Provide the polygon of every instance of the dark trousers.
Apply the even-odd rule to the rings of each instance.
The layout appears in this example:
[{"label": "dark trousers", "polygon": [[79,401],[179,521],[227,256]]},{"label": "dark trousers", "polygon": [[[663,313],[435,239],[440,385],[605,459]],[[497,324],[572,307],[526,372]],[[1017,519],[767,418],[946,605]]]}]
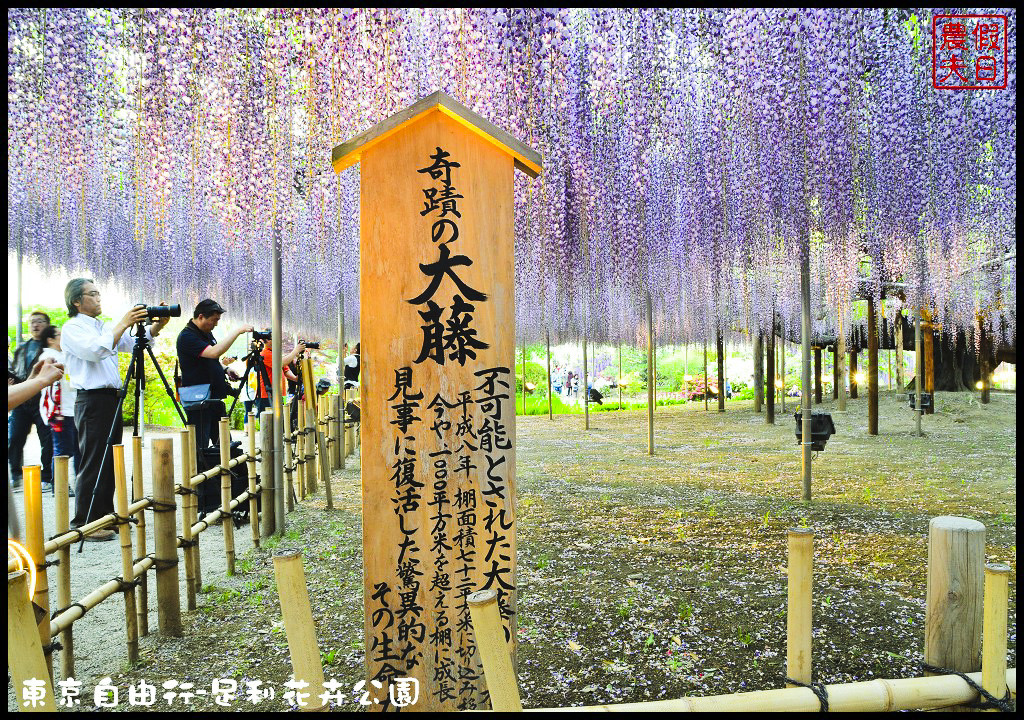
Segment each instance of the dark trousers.
[{"label": "dark trousers", "polygon": [[[78,432],[81,457],[75,484],[76,499],[76,511],[70,525],[78,527],[114,511],[114,473],[111,446],[107,444],[113,424],[113,444],[120,444],[122,440],[122,418],[117,411],[118,399],[115,390],[108,394],[88,391],[79,391],[76,399],[75,410],[75,423]],[[103,468],[100,475],[101,463]]]},{"label": "dark trousers", "polygon": [[15,485],[20,485],[22,481],[24,458],[24,446],[29,433],[34,425],[41,446],[40,475],[43,482],[52,482],[52,441],[50,429],[41,418],[39,410],[39,397],[38,395],[12,410],[9,419],[9,433],[8,452],[11,475]]},{"label": "dark trousers", "polygon": [[75,474],[79,474],[81,463],[81,453],[78,441],[78,437],[74,416],[63,416],[61,424],[61,431],[57,432],[51,428],[51,433],[53,440],[53,453],[55,457],[61,455],[71,457]]},{"label": "dark trousers", "polygon": [[196,429],[197,452],[201,454],[204,449],[211,445],[219,445],[219,422],[221,418],[226,416],[227,411],[224,402],[220,400],[209,400],[197,406],[190,407],[185,410],[188,423],[194,425]]}]

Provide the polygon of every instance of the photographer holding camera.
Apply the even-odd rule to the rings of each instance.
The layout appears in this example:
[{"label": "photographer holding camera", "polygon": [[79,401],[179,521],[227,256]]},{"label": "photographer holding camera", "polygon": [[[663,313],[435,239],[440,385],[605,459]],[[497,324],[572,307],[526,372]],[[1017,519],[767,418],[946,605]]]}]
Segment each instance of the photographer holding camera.
[{"label": "photographer holding camera", "polygon": [[[289,367],[304,350],[306,346],[301,340],[293,349],[293,350],[282,358],[282,370],[283,376],[282,387],[287,388],[289,381],[298,382],[299,378]],[[271,379],[273,362],[272,351],[274,341],[271,337],[269,331],[265,333],[254,333],[254,339],[265,341],[261,357],[266,369],[266,377]],[[257,413],[271,406],[271,396],[265,386],[262,375],[258,376],[258,390],[256,402]],[[270,392],[274,391],[271,386]]]},{"label": "photographer holding camera", "polygon": [[[76,477],[76,511],[70,525],[76,528],[114,511],[114,468],[106,443],[110,427],[114,428],[115,444],[120,442],[122,420],[117,411],[121,381],[118,365],[118,353],[131,353],[135,344],[129,329],[150,317],[150,309],[143,305],[133,307],[115,324],[103,322],[99,317],[102,311],[99,291],[91,279],[75,278],[68,283],[65,290],[65,300],[70,320],[63,326],[61,344],[65,354],[65,364],[71,384],[77,391],[75,406],[75,424],[78,430],[82,462]],[[148,339],[156,338],[169,320],[169,315],[155,320],[144,332]],[[107,530],[88,536],[86,540],[109,540],[114,538],[114,531]],[[104,453],[108,454],[107,462],[103,462]],[[103,476],[99,477],[102,464]]]},{"label": "photographer holding camera", "polygon": [[[32,402],[23,404],[14,409],[9,418],[8,455],[13,488],[17,489],[22,486],[23,453],[27,438],[33,427],[36,429],[41,449],[41,476],[44,488],[51,483],[51,469],[52,445],[51,434],[48,426],[41,417],[38,409],[39,397],[37,393]],[[50,318],[46,313],[38,311],[31,314],[29,323],[31,337],[16,348],[13,360],[13,367],[9,368],[9,383],[12,379],[23,384],[47,345],[41,336],[50,325]]]},{"label": "photographer holding camera", "polygon": [[219,419],[227,414],[223,400],[233,393],[225,375],[225,369],[219,360],[230,348],[237,338],[244,333],[252,331],[252,326],[241,325],[230,332],[224,340],[217,342],[212,333],[225,310],[212,299],[203,299],[195,308],[193,317],[177,337],[177,351],[182,377],[181,397],[189,422],[196,426],[197,448],[200,453],[211,444],[216,444],[219,436],[218,425]]}]

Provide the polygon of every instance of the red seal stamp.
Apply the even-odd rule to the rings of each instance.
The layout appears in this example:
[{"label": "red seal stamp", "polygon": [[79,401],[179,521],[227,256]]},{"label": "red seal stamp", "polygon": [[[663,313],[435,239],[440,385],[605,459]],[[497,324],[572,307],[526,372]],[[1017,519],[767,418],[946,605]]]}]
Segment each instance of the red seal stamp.
[{"label": "red seal stamp", "polygon": [[1006,15],[937,15],[932,18],[932,70],[933,86],[938,89],[1005,89],[1007,85],[1008,47],[1007,38],[1008,23]]}]

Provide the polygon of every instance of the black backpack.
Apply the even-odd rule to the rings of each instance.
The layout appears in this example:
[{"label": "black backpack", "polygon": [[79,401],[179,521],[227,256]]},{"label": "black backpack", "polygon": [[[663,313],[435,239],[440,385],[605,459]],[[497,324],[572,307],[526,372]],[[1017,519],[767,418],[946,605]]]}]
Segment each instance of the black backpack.
[{"label": "black backpack", "polygon": [[[221,508],[221,484],[219,475],[202,482],[197,488],[198,510],[199,519]],[[230,469],[231,478],[232,498],[235,498],[248,489],[248,463],[242,462]],[[220,450],[218,445],[214,445],[197,454],[198,472],[202,473],[220,465]],[[236,528],[249,522],[249,502],[245,501],[237,507],[232,514]],[[230,447],[230,459],[244,455],[241,441],[233,441]],[[257,508],[260,499],[258,495]]]}]

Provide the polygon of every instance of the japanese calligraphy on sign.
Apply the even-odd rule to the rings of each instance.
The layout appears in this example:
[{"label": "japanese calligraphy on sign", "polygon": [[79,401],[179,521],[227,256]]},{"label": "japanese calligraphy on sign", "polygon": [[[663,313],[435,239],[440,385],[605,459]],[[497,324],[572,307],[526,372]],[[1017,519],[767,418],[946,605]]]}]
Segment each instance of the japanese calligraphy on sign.
[{"label": "japanese calligraphy on sign", "polygon": [[1007,40],[1007,18],[1003,15],[935,15],[932,22],[933,86],[938,89],[1005,89],[1007,84],[1008,45]]},{"label": "japanese calligraphy on sign", "polygon": [[[419,710],[448,711],[489,707],[466,598],[477,590],[495,589],[511,651],[515,652],[516,608],[514,348],[512,180],[521,158],[494,136],[483,136],[471,113],[441,94],[437,110],[409,108],[407,121],[385,125],[383,139],[367,150],[368,139],[352,140],[361,161],[361,343],[363,352],[361,469],[363,482],[364,584],[367,688],[386,687],[400,677],[420,680]],[[394,709],[383,691],[374,707]]]}]

